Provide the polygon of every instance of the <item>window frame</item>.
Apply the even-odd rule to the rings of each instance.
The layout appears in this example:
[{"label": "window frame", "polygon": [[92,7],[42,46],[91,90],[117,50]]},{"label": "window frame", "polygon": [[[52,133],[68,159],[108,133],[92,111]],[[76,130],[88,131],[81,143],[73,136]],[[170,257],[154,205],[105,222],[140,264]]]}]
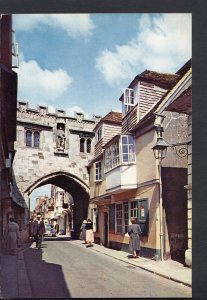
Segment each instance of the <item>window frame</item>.
[{"label": "window frame", "polygon": [[[125,164],[129,165],[128,164],[136,163],[136,157],[135,152],[136,154],[135,145],[135,139],[133,135],[121,135],[120,138],[121,156],[121,164],[125,165]],[[124,155],[127,155],[128,159],[127,161],[124,161]],[[123,139],[125,138],[127,139],[127,143],[125,144],[123,143]],[[133,139],[133,143],[130,143],[129,139],[131,138]],[[125,147],[127,148],[127,152],[124,152],[123,149]],[[130,153],[130,149],[134,150]]]},{"label": "window frame", "polygon": [[[139,222],[139,199],[135,199],[126,201],[122,202],[119,202],[115,203],[115,233],[118,234],[123,234],[127,233],[128,228],[129,224],[129,221],[131,217],[135,217]],[[118,220],[121,220],[121,225],[119,224],[117,224],[117,205],[119,209],[121,208],[122,213],[122,218],[118,218]],[[120,228],[120,225],[122,229],[119,231],[118,232],[118,228]],[[126,209],[127,206],[127,211]],[[127,216],[128,218],[125,217]]]},{"label": "window frame", "polygon": [[[35,128],[34,129],[32,128],[24,128],[25,140],[25,147],[32,148],[34,148],[39,149],[40,147],[41,132],[42,131]],[[36,144],[35,139],[35,134],[36,134],[40,135],[38,137],[38,145]],[[27,134],[30,133],[30,144],[28,144],[27,140],[28,142]]]},{"label": "window frame", "polygon": [[91,149],[92,141],[89,137],[86,141],[86,151],[87,153],[91,153]]},{"label": "window frame", "polygon": [[105,149],[104,154],[104,168],[105,172],[107,172],[115,168],[120,165],[120,144],[119,140],[121,140],[119,139],[115,141],[110,145],[110,146]]},{"label": "window frame", "polygon": [[[124,96],[123,107],[123,111],[124,117],[135,105],[135,93],[134,89],[130,88],[125,88],[124,91]],[[130,94],[131,92],[132,94],[132,95]]]},{"label": "window frame", "polygon": [[95,134],[95,139],[97,144],[102,138],[103,136],[103,125],[99,127]]},{"label": "window frame", "polygon": [[[136,163],[136,154],[135,143],[135,139],[134,135],[120,135],[119,138],[106,148],[105,147],[104,154],[104,172],[106,173],[112,170],[121,165],[125,165],[134,164]],[[127,154],[128,160],[124,162],[123,156]],[[127,138],[127,143],[123,144],[123,138]],[[127,147],[127,152],[123,152],[123,145],[126,149]],[[130,138],[132,138],[132,142],[131,143]],[[129,152],[131,148],[132,152]],[[113,146],[116,145],[115,147]]]},{"label": "window frame", "polygon": [[[86,138],[82,137],[80,139],[80,145],[79,149],[80,153],[85,153],[85,139]],[[83,150],[82,148],[83,146]],[[81,151],[82,150],[84,151]]]},{"label": "window frame", "polygon": [[102,161],[96,161],[98,162],[94,162],[94,182],[100,182],[104,179],[101,178],[103,178],[102,169],[103,171],[102,165]]},{"label": "window frame", "polygon": [[[33,145],[32,140],[32,130],[28,129],[25,129],[25,145],[26,147],[30,147],[30,148],[33,146],[32,143]],[[30,142],[28,145],[28,133],[29,135],[29,142]]]}]

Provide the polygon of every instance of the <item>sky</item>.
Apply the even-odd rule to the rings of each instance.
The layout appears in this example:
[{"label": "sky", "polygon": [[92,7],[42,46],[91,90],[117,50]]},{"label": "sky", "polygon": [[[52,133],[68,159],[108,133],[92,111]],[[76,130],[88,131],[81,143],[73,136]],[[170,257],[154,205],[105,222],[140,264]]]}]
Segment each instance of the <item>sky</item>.
[{"label": "sky", "polygon": [[[74,116],[74,112],[82,112],[86,118],[91,118],[95,115],[104,116],[111,111],[121,111],[121,103],[119,99],[125,88],[129,86],[134,77],[146,70],[168,73],[174,73],[184,65],[192,56],[192,15],[187,13],[152,14],[124,13],[102,13],[89,14],[13,14],[13,27],[19,47],[19,68],[14,70],[18,73],[18,100],[28,102],[30,108],[35,108],[39,105],[46,105],[51,113],[58,109],[65,110],[67,116]],[[33,192],[34,196],[44,194],[47,189],[43,187]]]}]

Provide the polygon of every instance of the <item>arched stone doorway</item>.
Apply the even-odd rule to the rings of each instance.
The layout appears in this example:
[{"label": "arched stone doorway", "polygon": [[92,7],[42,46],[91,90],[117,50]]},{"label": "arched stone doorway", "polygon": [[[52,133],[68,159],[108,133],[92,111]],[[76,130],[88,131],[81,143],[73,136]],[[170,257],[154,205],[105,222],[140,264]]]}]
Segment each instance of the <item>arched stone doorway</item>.
[{"label": "arched stone doorway", "polygon": [[[73,238],[78,239],[80,235],[80,229],[83,219],[87,217],[89,201],[89,187],[82,180],[75,176],[71,174],[64,172],[56,172],[43,177],[35,182],[25,190],[24,194],[29,196],[27,198],[30,202],[29,197],[30,195],[35,189],[48,184],[54,185],[59,187],[71,194],[74,200],[73,213],[73,223],[74,227]],[[27,207],[30,207],[28,202]]]}]

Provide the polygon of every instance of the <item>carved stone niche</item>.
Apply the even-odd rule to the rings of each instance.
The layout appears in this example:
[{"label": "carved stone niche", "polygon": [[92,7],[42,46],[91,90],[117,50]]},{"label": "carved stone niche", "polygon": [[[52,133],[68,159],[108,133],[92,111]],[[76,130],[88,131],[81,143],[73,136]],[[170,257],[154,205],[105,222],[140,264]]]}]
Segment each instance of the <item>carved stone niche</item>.
[{"label": "carved stone niche", "polygon": [[41,116],[45,116],[48,112],[48,107],[44,106],[38,106],[38,111]]},{"label": "carved stone niche", "polygon": [[20,112],[26,112],[26,111],[28,108],[28,102],[24,102],[20,101],[18,103],[18,107]]},{"label": "carved stone niche", "polygon": [[84,118],[84,114],[80,112],[75,112],[75,118],[76,118],[78,122],[82,122]]},{"label": "carved stone niche", "polygon": [[57,124],[56,139],[56,146],[58,151],[64,151],[65,147],[65,138],[66,140],[65,133],[65,124],[63,123],[58,122]]}]

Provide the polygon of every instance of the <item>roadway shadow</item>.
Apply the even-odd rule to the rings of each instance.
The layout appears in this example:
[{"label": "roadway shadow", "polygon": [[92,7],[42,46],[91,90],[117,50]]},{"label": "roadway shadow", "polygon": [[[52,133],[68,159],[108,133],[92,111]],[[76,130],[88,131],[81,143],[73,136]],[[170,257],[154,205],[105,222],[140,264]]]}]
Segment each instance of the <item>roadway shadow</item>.
[{"label": "roadway shadow", "polygon": [[[42,258],[42,253],[43,249],[29,248],[24,252],[24,259],[27,271],[28,277],[30,282],[33,298],[71,298],[70,292],[65,281],[61,266],[56,264],[50,263],[45,262]],[[44,243],[42,244],[43,248],[44,248]]]}]

